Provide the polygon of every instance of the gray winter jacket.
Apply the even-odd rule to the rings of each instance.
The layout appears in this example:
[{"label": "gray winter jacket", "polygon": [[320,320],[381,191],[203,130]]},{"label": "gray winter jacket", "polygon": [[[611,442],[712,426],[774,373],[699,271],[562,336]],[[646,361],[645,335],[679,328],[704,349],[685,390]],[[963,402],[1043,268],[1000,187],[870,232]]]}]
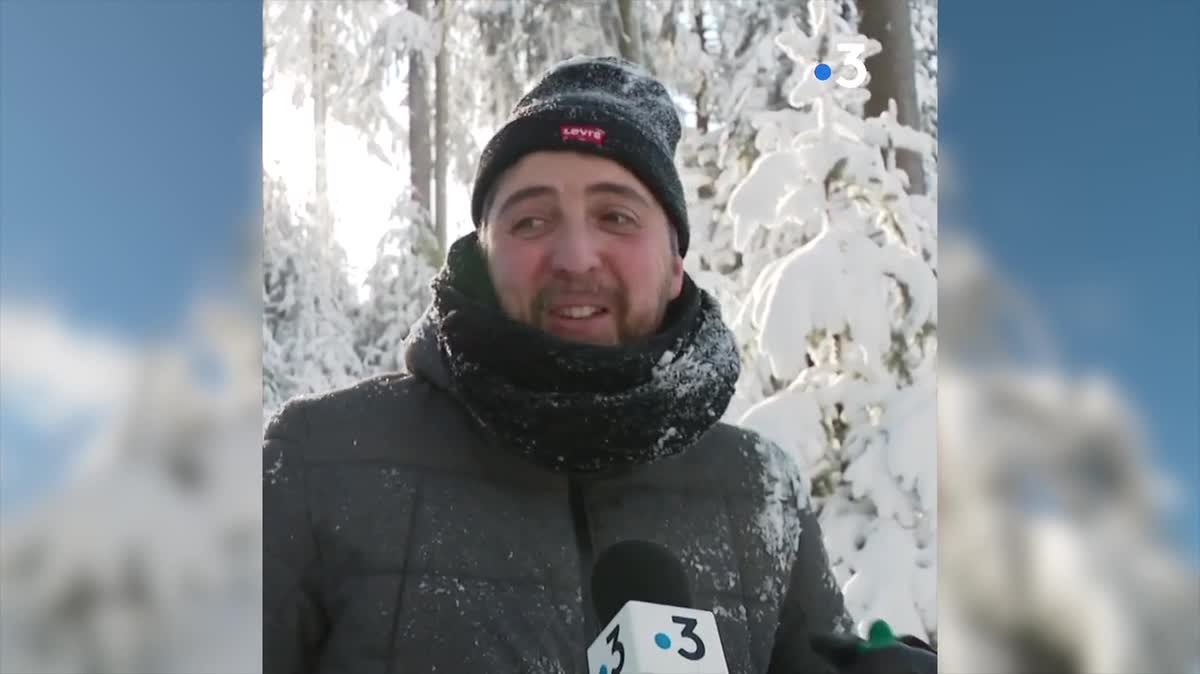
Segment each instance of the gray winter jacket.
[{"label": "gray winter jacket", "polygon": [[309,672],[357,674],[586,673],[585,649],[599,632],[587,587],[595,554],[627,538],[654,541],[676,552],[689,575],[696,606],[715,612],[731,673],[766,672],[783,612],[789,627],[783,639],[804,639],[804,631],[829,632],[846,624],[843,599],[830,572],[819,531],[797,473],[779,448],[748,431],[719,423],[688,451],[615,478],[568,478],[528,463],[493,445],[456,400],[435,347],[428,340],[415,342],[407,358],[414,375],[384,375],[323,396],[293,400],[269,423],[264,444],[264,664],[266,674]]}]

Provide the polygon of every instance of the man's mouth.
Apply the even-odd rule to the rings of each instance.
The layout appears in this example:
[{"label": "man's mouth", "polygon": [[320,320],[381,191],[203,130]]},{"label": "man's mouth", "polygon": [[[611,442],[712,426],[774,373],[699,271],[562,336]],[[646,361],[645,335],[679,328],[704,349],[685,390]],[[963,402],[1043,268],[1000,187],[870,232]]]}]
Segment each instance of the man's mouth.
[{"label": "man's mouth", "polygon": [[608,313],[607,308],[601,306],[589,305],[570,305],[552,308],[549,313],[556,317],[569,320],[583,320],[597,317]]}]

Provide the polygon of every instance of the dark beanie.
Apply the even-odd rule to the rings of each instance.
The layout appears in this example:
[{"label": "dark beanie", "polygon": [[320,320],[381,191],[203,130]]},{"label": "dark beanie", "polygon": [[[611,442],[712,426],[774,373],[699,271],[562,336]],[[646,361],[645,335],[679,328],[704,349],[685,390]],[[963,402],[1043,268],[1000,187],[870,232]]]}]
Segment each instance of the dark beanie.
[{"label": "dark beanie", "polygon": [[499,176],[528,153],[545,150],[567,150],[592,154],[614,160],[635,175],[657,198],[678,234],[680,255],[686,254],[690,235],[683,189],[674,164],[674,153],[681,134],[681,125],[667,88],[637,65],[616,57],[570,59],[552,67],[515,107],[506,125],[490,140],[480,156],[472,194],[472,217],[476,227],[482,223],[484,199]]}]

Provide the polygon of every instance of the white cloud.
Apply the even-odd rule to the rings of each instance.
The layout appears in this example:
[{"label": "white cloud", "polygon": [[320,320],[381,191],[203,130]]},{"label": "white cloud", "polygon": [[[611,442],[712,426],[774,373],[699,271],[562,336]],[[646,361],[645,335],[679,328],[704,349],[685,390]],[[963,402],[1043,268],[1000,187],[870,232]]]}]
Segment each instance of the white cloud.
[{"label": "white cloud", "polygon": [[8,405],[19,400],[19,410],[29,423],[42,430],[55,431],[65,423],[83,416],[105,416],[126,399],[133,381],[136,355],[132,346],[121,339],[73,326],[63,314],[45,305],[16,303],[6,300],[0,303],[0,389]]}]

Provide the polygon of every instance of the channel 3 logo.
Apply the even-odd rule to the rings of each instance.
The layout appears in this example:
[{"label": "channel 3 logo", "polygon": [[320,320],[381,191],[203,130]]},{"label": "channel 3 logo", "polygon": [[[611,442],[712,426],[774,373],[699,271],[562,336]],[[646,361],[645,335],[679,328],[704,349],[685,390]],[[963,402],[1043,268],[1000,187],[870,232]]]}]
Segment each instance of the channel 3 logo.
[{"label": "channel 3 logo", "polygon": [[[845,54],[839,65],[839,72],[842,76],[835,80],[835,83],[844,88],[855,88],[864,84],[867,79],[867,73],[864,57],[867,46],[861,43],[839,43],[835,45],[835,51]],[[818,63],[814,70],[817,79],[823,81],[829,80],[833,74],[833,68],[825,63]]]}]

